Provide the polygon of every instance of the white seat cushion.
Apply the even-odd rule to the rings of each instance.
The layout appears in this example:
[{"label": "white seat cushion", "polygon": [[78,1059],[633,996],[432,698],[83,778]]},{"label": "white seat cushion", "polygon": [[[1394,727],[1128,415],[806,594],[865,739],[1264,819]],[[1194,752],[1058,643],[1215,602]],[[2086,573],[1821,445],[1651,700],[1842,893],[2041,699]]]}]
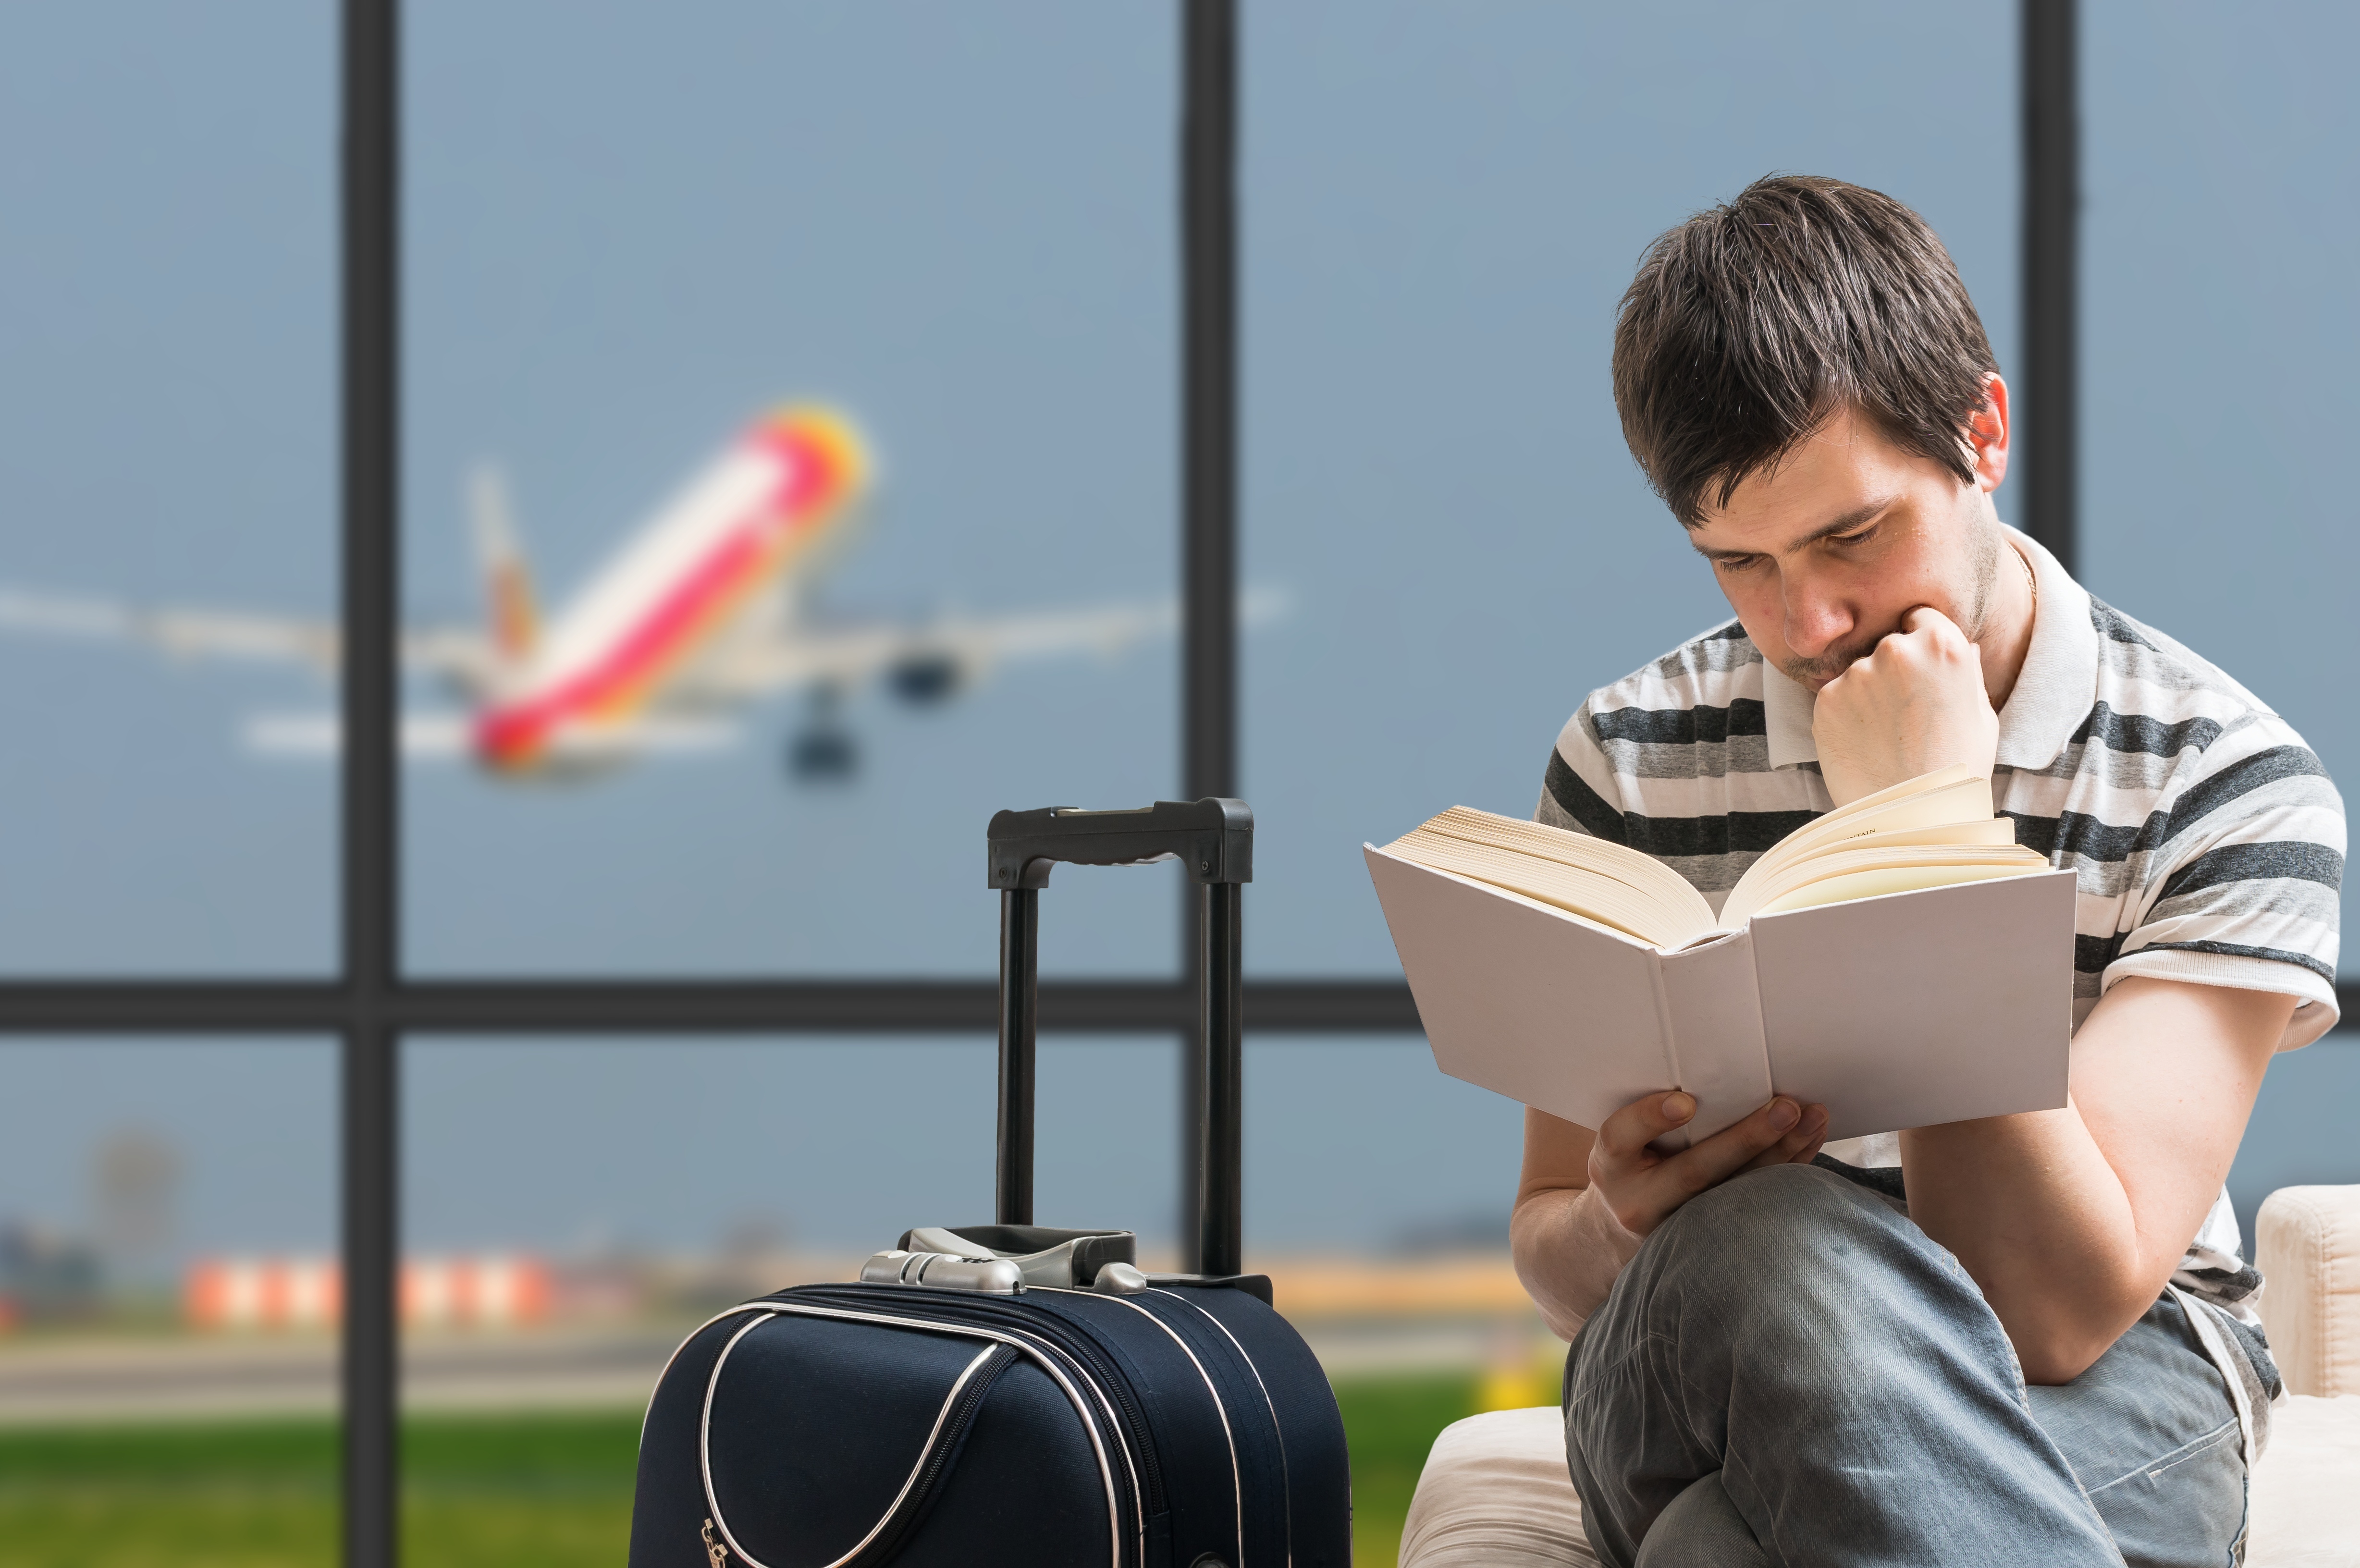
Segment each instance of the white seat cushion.
[{"label": "white seat cushion", "polygon": [[1581,1527],[1580,1505],[1568,1475],[1561,1411],[1550,1406],[1485,1413],[1456,1422],[1437,1436],[1422,1473],[1405,1522],[1398,1563],[1404,1568],[1599,1568]]},{"label": "white seat cushion", "polygon": [[[1598,1568],[1582,1530],[1579,1504],[1568,1474],[1560,1411],[1553,1406],[1481,1414],[1456,1422],[1438,1435],[1423,1471],[1406,1519],[1399,1561],[1401,1568]],[[2296,1396],[2274,1410],[2269,1444],[2253,1481],[2247,1568],[2360,1568],[2360,1395],[2331,1399]]]},{"label": "white seat cushion", "polygon": [[2266,1199],[2257,1216],[2255,1262],[2267,1282],[2256,1301],[2276,1359],[2289,1393],[2322,1396],[2360,1394],[2360,1185],[2283,1187]]},{"label": "white seat cushion", "polygon": [[2360,1394],[2333,1398],[2292,1395],[2273,1409],[2267,1445],[2252,1482],[2247,1568],[2354,1568],[2360,1563]]}]

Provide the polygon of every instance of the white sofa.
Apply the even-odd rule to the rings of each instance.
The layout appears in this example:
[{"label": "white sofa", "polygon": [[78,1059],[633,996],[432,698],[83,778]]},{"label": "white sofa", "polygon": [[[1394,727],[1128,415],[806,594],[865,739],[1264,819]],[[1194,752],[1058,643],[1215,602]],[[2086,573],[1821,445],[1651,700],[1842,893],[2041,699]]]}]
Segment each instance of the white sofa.
[{"label": "white sofa", "polygon": [[[2259,1307],[2288,1394],[2273,1411],[2269,1441],[2252,1484],[2246,1568],[2360,1568],[2360,1186],[2283,1188],[2266,1202],[2258,1214],[2256,1261],[2267,1280]],[[1480,1414],[1448,1427],[1434,1444],[1408,1514],[1399,1560],[1402,1568],[1595,1568],[1568,1473],[1559,1412],[1554,1406]]]}]

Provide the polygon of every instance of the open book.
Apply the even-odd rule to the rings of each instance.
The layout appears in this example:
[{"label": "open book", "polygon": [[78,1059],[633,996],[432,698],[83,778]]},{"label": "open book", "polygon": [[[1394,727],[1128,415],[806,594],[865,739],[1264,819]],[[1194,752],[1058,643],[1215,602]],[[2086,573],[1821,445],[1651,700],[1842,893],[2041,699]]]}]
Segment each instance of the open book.
[{"label": "open book", "polygon": [[1455,806],[1383,848],[1363,848],[1437,1062],[1445,1071],[1589,1127],[1644,1093],[1677,1087],[1699,1098],[1699,1113],[1671,1144],[1710,1136],[1779,1093],[1830,1106],[1831,1138],[2063,1105],[2072,986],[2074,877],[2015,844],[2012,822],[1994,816],[1988,779],[1961,767],[1917,778],[1818,817],[1764,853],[1715,909],[1677,872],[1640,852],[1580,833]]}]

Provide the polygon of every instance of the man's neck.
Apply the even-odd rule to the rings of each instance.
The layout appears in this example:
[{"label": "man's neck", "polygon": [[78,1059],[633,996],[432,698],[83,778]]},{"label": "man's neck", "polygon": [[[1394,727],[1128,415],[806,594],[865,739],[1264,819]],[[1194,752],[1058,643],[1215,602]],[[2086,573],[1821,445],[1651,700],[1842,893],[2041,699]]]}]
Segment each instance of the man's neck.
[{"label": "man's neck", "polygon": [[2029,561],[2004,533],[1999,542],[1999,555],[1988,608],[1978,644],[1986,691],[1994,710],[2004,709],[2024,666],[2032,642],[2038,599],[2035,571]]}]

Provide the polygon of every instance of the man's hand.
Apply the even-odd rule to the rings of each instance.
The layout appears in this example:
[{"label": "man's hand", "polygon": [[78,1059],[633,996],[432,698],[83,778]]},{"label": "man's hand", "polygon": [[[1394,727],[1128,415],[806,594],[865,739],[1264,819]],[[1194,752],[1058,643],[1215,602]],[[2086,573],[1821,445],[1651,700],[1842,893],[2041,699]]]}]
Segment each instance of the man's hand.
[{"label": "man's hand", "polygon": [[1824,1108],[1780,1098],[1687,1150],[1663,1157],[1647,1150],[1648,1142],[1688,1122],[1697,1111],[1693,1096],[1676,1092],[1652,1094],[1610,1116],[1598,1132],[1527,1106],[1523,1170],[1510,1229],[1516,1271],[1553,1331],[1569,1340],[1604,1301],[1643,1237],[1688,1200],[1745,1170],[1784,1162],[1808,1162],[1820,1149],[1827,1124]]},{"label": "man's hand", "polygon": [[1743,1171],[1781,1163],[1808,1163],[1825,1142],[1826,1108],[1777,1096],[1747,1117],[1676,1154],[1659,1155],[1646,1147],[1657,1138],[1686,1124],[1695,1114],[1696,1103],[1691,1095],[1676,1091],[1645,1096],[1609,1116],[1598,1132],[1588,1155],[1588,1182],[1627,1232],[1644,1237],[1686,1202]]},{"label": "man's hand", "polygon": [[1841,806],[1897,783],[1953,765],[1965,764],[1987,777],[1994,768],[1998,722],[1988,695],[1979,651],[1956,624],[1938,611],[1921,605],[1906,613],[1900,626],[1819,691],[1813,725],[1822,776],[1834,803]]}]

